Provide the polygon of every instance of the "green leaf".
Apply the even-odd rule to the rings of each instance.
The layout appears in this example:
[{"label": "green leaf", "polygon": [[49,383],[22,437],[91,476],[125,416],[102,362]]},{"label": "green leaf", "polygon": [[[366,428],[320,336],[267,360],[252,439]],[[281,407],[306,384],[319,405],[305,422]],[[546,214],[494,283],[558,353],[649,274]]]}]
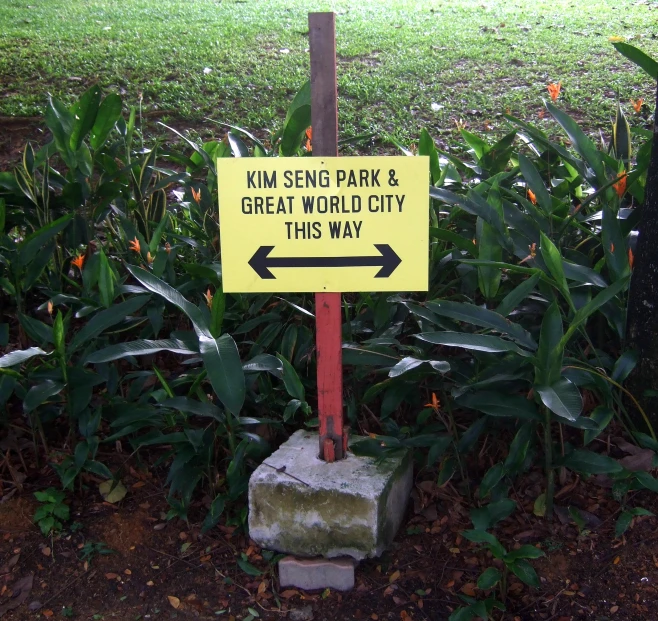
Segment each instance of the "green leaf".
[{"label": "green leaf", "polygon": [[65,362],[65,338],[62,312],[58,310],[57,315],[53,323],[53,338],[55,349],[61,360]]},{"label": "green leaf", "polygon": [[534,569],[526,559],[520,559],[508,566],[508,567],[521,581],[530,586],[537,588],[541,586],[539,579]]},{"label": "green leaf", "polygon": [[531,545],[522,545],[521,547],[515,550],[510,551],[505,557],[505,562],[507,563],[515,561],[518,559],[534,559],[539,558],[546,555],[543,551]]},{"label": "green leaf", "polygon": [[438,152],[434,141],[426,129],[422,127],[418,147],[418,155],[429,157],[430,176],[432,184],[436,184],[441,177],[441,171]]},{"label": "green leaf", "polygon": [[511,474],[515,474],[521,470],[526,459],[527,453],[535,433],[535,425],[533,421],[528,421],[520,426],[510,446],[508,454],[504,464],[506,473]]},{"label": "green leaf", "polygon": [[496,336],[444,331],[442,332],[427,332],[414,335],[415,337],[433,344],[460,347],[465,349],[495,353],[496,352],[513,352],[525,356],[531,356],[530,352],[520,348],[514,343]]},{"label": "green leaf", "polygon": [[425,363],[430,364],[434,370],[440,373],[447,373],[450,369],[450,364],[444,361],[418,359],[413,357],[405,357],[392,368],[390,370],[388,375],[391,378],[397,377],[416,368]]},{"label": "green leaf", "polygon": [[537,349],[537,345],[529,333],[519,325],[507,320],[498,313],[476,305],[442,300],[433,300],[425,304],[434,313],[471,324],[506,334],[528,349],[533,350]]},{"label": "green leaf", "polygon": [[631,155],[631,134],[630,127],[618,100],[616,115],[613,125],[613,144],[614,156],[626,164],[629,162]]},{"label": "green leaf", "polygon": [[247,574],[251,576],[260,576],[264,573],[259,570],[246,560],[246,558],[237,558],[237,563],[241,570]]},{"label": "green leaf", "polygon": [[245,378],[238,350],[234,340],[230,335],[226,334],[216,339],[201,334],[199,338],[200,351],[208,377],[215,393],[226,409],[237,415],[240,411],[244,403],[246,393]]},{"label": "green leaf", "polygon": [[599,187],[606,183],[602,154],[599,152],[594,144],[580,128],[576,122],[568,115],[551,103],[547,102],[546,107],[555,119],[562,127],[569,137],[575,150],[594,172]]},{"label": "green leaf", "polygon": [[45,380],[45,381],[31,388],[27,393],[23,401],[23,410],[25,414],[28,414],[51,397],[60,393],[64,388],[64,384],[50,380]]},{"label": "green leaf", "polygon": [[52,132],[56,147],[67,165],[71,168],[76,168],[75,158],[70,148],[70,138],[73,130],[74,118],[70,112],[61,102],[49,95],[46,109],[45,118],[46,125]]},{"label": "green leaf", "polygon": [[162,351],[168,351],[172,353],[191,355],[200,353],[197,348],[192,349],[188,343],[175,339],[169,339],[167,340],[141,340],[113,345],[92,353],[86,358],[85,363],[102,363],[132,356],[147,355],[156,353]]},{"label": "green leaf", "polygon": [[126,317],[137,311],[150,300],[150,296],[146,295],[139,295],[129,299],[108,309],[99,312],[88,322],[83,327],[74,337],[69,345],[68,351],[69,355],[85,343],[98,336],[105,330],[124,321]]},{"label": "green leaf", "polygon": [[498,462],[487,471],[481,481],[478,493],[479,498],[485,498],[489,493],[502,479],[505,473],[504,463]]},{"label": "green leaf", "polygon": [[58,219],[39,229],[24,239],[18,246],[18,262],[20,266],[25,267],[35,259],[39,253],[43,250],[44,246],[60,232],[66,228],[75,215],[71,213]]},{"label": "green leaf", "polygon": [[106,308],[110,307],[114,298],[114,275],[107,258],[102,248],[101,247],[99,254],[99,277],[98,281],[101,301]]},{"label": "green leaf", "polygon": [[615,413],[613,409],[607,406],[601,406],[597,406],[591,414],[589,418],[597,424],[598,429],[588,429],[584,431],[584,445],[588,444],[599,435],[607,426],[614,416]]},{"label": "green leaf", "polygon": [[620,515],[616,522],[615,527],[615,537],[619,537],[629,528],[634,516],[630,511],[624,510]]},{"label": "green leaf", "polygon": [[[478,259],[482,261],[498,262],[502,260],[502,248],[500,244],[498,235],[495,229],[481,218],[479,216],[476,221],[476,237],[478,253]],[[487,266],[478,266],[478,285],[480,290],[486,299],[490,300],[495,297],[501,282],[502,274],[501,270],[495,267]]]},{"label": "green leaf", "polygon": [[486,544],[492,552],[496,558],[502,559],[505,555],[506,551],[502,545],[495,536],[481,529],[476,529],[464,531],[461,533],[463,537],[472,542]]},{"label": "green leaf", "polygon": [[211,333],[215,338],[221,335],[224,316],[225,311],[226,297],[221,286],[218,286],[212,299],[210,329]]},{"label": "green leaf", "polygon": [[559,290],[572,308],[573,306],[562,263],[562,258],[558,249],[548,237],[542,232],[540,232],[540,249],[541,255],[551,275],[557,283]]},{"label": "green leaf", "polygon": [[496,312],[504,317],[508,316],[516,307],[532,293],[541,277],[541,274],[535,273],[520,284],[507,294],[497,307]]},{"label": "green leaf", "polygon": [[25,350],[11,352],[1,357],[0,358],[0,368],[8,368],[24,362],[37,355],[43,355],[47,356],[51,354],[37,347],[32,347]]},{"label": "green leaf", "polygon": [[300,146],[302,138],[307,128],[311,126],[311,85],[309,80],[303,84],[293,100],[287,112],[286,118],[284,122],[280,147],[281,155],[288,157],[295,155]]},{"label": "green leaf", "polygon": [[537,386],[536,389],[542,401],[546,407],[559,417],[572,421],[577,419],[582,409],[582,398],[578,387],[568,379],[563,377],[551,386]]},{"label": "green leaf", "polygon": [[220,422],[224,422],[225,418],[224,414],[220,408],[211,403],[207,403],[195,400],[185,397],[176,397],[166,400],[160,404],[161,407],[170,408],[188,414],[204,417],[213,418]]},{"label": "green leaf", "polygon": [[645,488],[658,494],[658,479],[655,478],[647,472],[642,471],[634,472],[634,476],[639,483]]},{"label": "green leaf", "polygon": [[558,304],[555,300],[549,307],[544,315],[541,326],[539,349],[536,356],[535,384],[542,385],[552,385],[560,379],[563,359],[563,349],[560,344],[563,336],[563,329],[562,318]]},{"label": "green leaf", "polygon": [[97,150],[101,148],[107,139],[110,132],[115,126],[121,116],[122,108],[122,102],[120,96],[116,94],[110,94],[102,101],[91,130],[90,139],[90,144],[93,149]]},{"label": "green leaf", "polygon": [[471,519],[476,530],[481,530],[485,531],[492,527],[500,521],[510,516],[516,508],[516,502],[510,499],[504,499],[490,504],[478,509],[471,509],[470,512]]},{"label": "green leaf", "polygon": [[551,197],[538,171],[531,160],[526,156],[520,153],[518,156],[519,164],[522,174],[528,186],[535,196],[539,205],[547,215],[552,212],[552,202]]},{"label": "green leaf", "polygon": [[573,317],[567,330],[559,345],[560,349],[564,348],[574,333],[586,319],[622,291],[626,289],[629,283],[630,277],[626,276],[618,280],[608,287],[599,292],[592,300],[578,310]]},{"label": "green leaf", "polygon": [[493,567],[490,567],[482,573],[478,579],[477,584],[477,588],[484,590],[488,590],[494,587],[501,580],[502,576],[501,572],[497,568]]},{"label": "green leaf", "polygon": [[77,152],[81,147],[85,137],[92,128],[95,122],[101,99],[101,93],[99,85],[92,85],[71,108],[71,113],[73,117],[73,125],[70,137],[69,146],[73,152]]},{"label": "green leaf", "polygon": [[201,532],[205,533],[217,525],[225,507],[225,500],[223,496],[216,496],[212,503],[209,511],[204,520],[202,527]]},{"label": "green leaf", "polygon": [[210,329],[205,318],[199,309],[189,301],[175,289],[146,270],[135,266],[125,265],[128,270],[144,287],[160,296],[183,311],[192,323],[195,331],[199,337],[203,336],[207,339],[214,340],[210,332]]},{"label": "green leaf", "polygon": [[509,417],[519,419],[540,420],[535,403],[521,395],[492,391],[477,391],[462,395],[455,400],[459,406],[473,409],[495,417]]},{"label": "green leaf", "polygon": [[468,252],[472,257],[477,258],[478,255],[477,246],[471,241],[458,234],[446,229],[430,227],[429,232],[430,237],[451,243],[460,250]]},{"label": "green leaf", "polygon": [[622,472],[623,468],[617,461],[607,456],[583,449],[576,449],[565,457],[561,464],[562,465],[576,472],[587,474],[609,474]]},{"label": "green leaf", "polygon": [[277,353],[277,357],[281,362],[283,366],[283,379],[286,390],[290,396],[301,401],[305,401],[305,389],[297,373],[294,368],[285,357]]},{"label": "green leaf", "polygon": [[621,355],[617,360],[614,365],[611,377],[612,380],[619,383],[623,382],[629,375],[635,367],[638,361],[638,352],[635,350],[628,350]]},{"label": "green leaf", "polygon": [[620,53],[644,70],[654,81],[658,79],[658,62],[634,46],[623,42],[616,42],[612,44]]}]

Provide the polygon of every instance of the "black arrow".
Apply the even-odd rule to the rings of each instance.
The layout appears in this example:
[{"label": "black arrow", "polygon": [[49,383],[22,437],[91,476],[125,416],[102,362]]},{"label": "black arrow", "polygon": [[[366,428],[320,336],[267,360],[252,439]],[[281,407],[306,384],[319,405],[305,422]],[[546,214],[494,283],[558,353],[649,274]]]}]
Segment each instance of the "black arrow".
[{"label": "black arrow", "polygon": [[275,246],[260,246],[248,262],[261,279],[276,279],[270,268],[303,268],[307,267],[316,268],[351,267],[381,267],[375,278],[388,278],[401,262],[399,257],[388,244],[374,244],[380,254],[376,256],[311,257],[268,257]]}]

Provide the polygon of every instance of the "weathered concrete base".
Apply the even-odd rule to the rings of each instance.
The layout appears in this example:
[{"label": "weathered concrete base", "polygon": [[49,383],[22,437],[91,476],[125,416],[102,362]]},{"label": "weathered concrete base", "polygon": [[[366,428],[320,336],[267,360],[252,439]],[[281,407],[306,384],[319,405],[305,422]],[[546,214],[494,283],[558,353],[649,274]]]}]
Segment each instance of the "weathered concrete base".
[{"label": "weathered concrete base", "polygon": [[252,474],[249,484],[249,536],[262,547],[302,557],[321,557],[330,558],[348,556],[358,560],[379,556],[391,543],[402,521],[412,485],[412,462],[408,453],[380,461],[367,457],[358,457],[349,452],[347,458],[331,464],[318,459],[319,445],[318,434],[302,431],[297,432],[272,455]]},{"label": "weathered concrete base", "polygon": [[330,559],[300,559],[289,556],[278,562],[280,587],[292,586],[305,590],[312,590],[328,588],[343,591],[350,591],[355,585],[355,562],[352,558]]}]

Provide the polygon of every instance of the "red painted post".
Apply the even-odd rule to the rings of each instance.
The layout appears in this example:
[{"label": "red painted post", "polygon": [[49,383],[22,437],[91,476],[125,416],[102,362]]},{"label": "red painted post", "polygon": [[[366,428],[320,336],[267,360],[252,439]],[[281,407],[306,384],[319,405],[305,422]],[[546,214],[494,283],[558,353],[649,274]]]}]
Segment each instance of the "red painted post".
[{"label": "red painted post", "polygon": [[[344,458],[342,376],[341,293],[316,293],[316,337],[318,404],[320,427],[320,458],[329,462]],[[311,104],[313,157],[337,156],[338,130],[335,30],[335,13],[309,13],[309,29],[311,72]]]}]

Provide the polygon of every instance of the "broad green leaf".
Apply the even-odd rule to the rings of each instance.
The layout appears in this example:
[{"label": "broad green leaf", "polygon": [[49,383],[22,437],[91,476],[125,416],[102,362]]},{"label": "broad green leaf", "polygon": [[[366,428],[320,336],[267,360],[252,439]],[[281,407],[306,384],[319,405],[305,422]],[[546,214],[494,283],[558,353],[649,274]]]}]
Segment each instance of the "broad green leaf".
[{"label": "broad green leaf", "polygon": [[621,355],[616,361],[611,375],[611,379],[619,383],[623,382],[629,375],[635,367],[638,361],[638,352],[635,350],[628,350]]},{"label": "broad green leaf", "polygon": [[101,247],[99,254],[99,276],[98,280],[100,296],[102,304],[107,308],[110,307],[114,298],[114,275],[107,258],[102,248]]},{"label": "broad green leaf", "polygon": [[489,547],[496,558],[503,558],[507,552],[502,545],[494,535],[485,531],[485,530],[476,528],[471,530],[462,531],[461,533],[463,537],[472,542],[485,544]]},{"label": "broad green leaf", "polygon": [[589,429],[584,431],[584,445],[588,444],[599,435],[607,426],[614,416],[614,410],[607,406],[601,405],[596,407],[592,413],[591,413],[589,418],[597,424],[598,428],[590,430]]},{"label": "broad green leaf", "polygon": [[199,353],[198,349],[193,349],[185,342],[175,339],[168,339],[166,340],[141,340],[113,345],[92,353],[86,358],[85,363],[102,363],[132,356],[147,355],[156,353],[162,351],[168,351],[172,353],[191,355]]},{"label": "broad green leaf", "polygon": [[77,152],[81,147],[85,137],[94,125],[99,108],[101,97],[100,86],[94,85],[86,91],[71,108],[71,113],[73,116],[73,125],[70,137],[69,146],[73,152]]},{"label": "broad green leaf", "polygon": [[506,555],[505,560],[506,563],[520,559],[534,559],[539,558],[545,556],[545,553],[541,550],[531,545],[523,545],[519,548],[511,551]]},{"label": "broad green leaf", "polygon": [[75,168],[76,164],[74,156],[70,148],[70,138],[73,130],[74,118],[70,111],[58,100],[49,95],[46,108],[45,119],[47,127],[51,130],[57,149],[67,165],[71,168]]},{"label": "broad green leaf", "polygon": [[528,157],[520,153],[518,156],[519,166],[527,185],[534,194],[539,205],[547,215],[552,212],[552,202],[551,197],[537,169]]},{"label": "broad green leaf", "polygon": [[436,314],[448,317],[474,325],[493,330],[508,335],[526,348],[532,350],[537,349],[537,345],[529,333],[519,325],[507,320],[498,313],[476,305],[442,300],[434,300],[426,303],[426,306]]},{"label": "broad green leaf", "polygon": [[648,490],[658,493],[658,479],[655,478],[647,472],[642,471],[634,472],[634,476],[639,483]]},{"label": "broad green leaf", "polygon": [[430,227],[429,232],[430,237],[451,243],[460,250],[468,252],[472,257],[477,258],[478,254],[477,247],[473,242],[454,232],[446,229]]},{"label": "broad green leaf", "polygon": [[540,273],[535,273],[509,292],[496,308],[496,312],[504,317],[506,317],[524,300],[532,293],[541,277]]},{"label": "broad green leaf", "polygon": [[121,481],[115,481],[111,479],[103,482],[99,485],[99,491],[104,501],[113,504],[121,501],[127,495],[127,489]]},{"label": "broad green leaf", "polygon": [[429,158],[431,183],[436,184],[439,180],[441,176],[441,172],[439,158],[435,143],[427,130],[423,128],[419,139],[418,150],[418,155],[423,156],[428,156]]},{"label": "broad green leaf", "polygon": [[264,573],[259,570],[254,566],[245,559],[247,558],[238,558],[237,563],[241,570],[247,574],[251,576],[260,576]]},{"label": "broad green leaf", "polygon": [[212,404],[199,401],[185,397],[175,397],[161,402],[160,407],[170,408],[188,414],[196,415],[196,416],[213,418],[222,423],[225,419],[224,414],[220,408]]},{"label": "broad green leaf", "polygon": [[505,473],[504,463],[498,462],[487,471],[481,481],[478,493],[479,498],[485,498],[489,493],[502,479]]},{"label": "broad green leaf", "polygon": [[64,388],[64,384],[50,380],[45,380],[45,381],[31,388],[27,393],[23,402],[23,410],[25,414],[28,414],[51,397],[60,393]]},{"label": "broad green leaf", "polygon": [[572,470],[585,474],[609,474],[622,472],[623,468],[617,461],[607,456],[583,449],[576,449],[563,459],[560,464]]},{"label": "broad green leaf", "polygon": [[211,333],[215,338],[221,335],[225,311],[226,297],[220,284],[216,289],[212,299],[210,329]]},{"label": "broad green leaf", "polygon": [[202,525],[201,532],[205,533],[217,525],[225,507],[225,500],[223,496],[217,496],[213,501]]},{"label": "broad green leaf", "polygon": [[560,291],[572,308],[573,306],[562,263],[562,258],[559,251],[550,239],[541,231],[540,251],[543,259],[551,275],[556,282]]},{"label": "broad green leaf", "polygon": [[614,156],[626,164],[629,162],[631,155],[631,132],[629,124],[624,114],[618,100],[616,115],[613,125],[613,144]]},{"label": "broad green leaf", "polygon": [[491,416],[502,417],[508,417],[526,420],[539,420],[540,417],[534,402],[520,395],[493,391],[477,391],[479,392],[466,393],[455,400],[460,406],[470,408],[482,412]]},{"label": "broad green leaf", "polygon": [[578,387],[566,378],[561,378],[557,382],[550,386],[537,386],[536,389],[542,401],[546,407],[559,417],[571,421],[575,421],[578,417],[582,409],[582,398]]},{"label": "broad green leaf", "polygon": [[488,590],[494,587],[501,580],[502,576],[501,572],[497,568],[493,567],[489,567],[481,574],[477,581],[477,588],[484,590]]},{"label": "broad green leaf", "polygon": [[56,317],[53,323],[53,343],[60,359],[64,362],[65,352],[65,338],[62,312],[58,310]]},{"label": "broad green leaf", "polygon": [[307,128],[311,126],[311,85],[309,80],[303,85],[295,96],[289,108],[284,122],[280,147],[281,154],[285,157],[289,157],[295,155],[300,146],[304,134]]},{"label": "broad green leaf", "polygon": [[[502,248],[500,245],[496,231],[487,223],[481,218],[477,218],[476,225],[476,237],[478,253],[478,260],[494,262],[500,262],[502,259]],[[502,274],[501,270],[497,268],[488,266],[478,266],[478,285],[483,295],[488,301],[495,297],[501,282]]]},{"label": "broad green leaf", "polygon": [[620,537],[629,527],[631,523],[634,516],[629,510],[623,510],[616,522],[615,527],[615,537]]},{"label": "broad green leaf", "polygon": [[571,117],[551,103],[547,102],[546,107],[554,118],[560,124],[571,140],[573,147],[576,151],[593,171],[595,175],[598,186],[604,185],[606,182],[602,155],[591,140],[586,135]]},{"label": "broad green leaf", "polygon": [[500,521],[510,516],[516,508],[516,502],[510,499],[506,499],[491,503],[481,508],[470,510],[470,516],[476,530],[481,530],[485,531],[495,525]]},{"label": "broad green leaf", "polygon": [[536,425],[532,421],[528,421],[520,426],[511,444],[504,464],[506,473],[511,474],[516,474],[521,470],[525,462],[529,447],[535,433]]},{"label": "broad green leaf", "polygon": [[277,357],[281,362],[283,366],[283,379],[285,387],[289,395],[293,398],[301,401],[305,401],[305,389],[295,369],[285,357],[277,353]]},{"label": "broad green leaf", "polygon": [[391,378],[397,377],[420,366],[421,365],[427,363],[431,365],[437,372],[444,373],[448,372],[450,369],[450,364],[444,361],[428,360],[419,359],[412,357],[405,357],[392,368],[390,370],[388,375]]},{"label": "broad green leaf", "polygon": [[525,356],[531,356],[529,352],[518,347],[515,343],[508,341],[496,336],[454,332],[429,332],[413,335],[420,339],[434,344],[458,347],[470,350],[489,352],[513,352]]},{"label": "broad green leaf", "polygon": [[541,586],[539,579],[534,569],[526,559],[520,559],[508,565],[508,568],[523,582],[528,585],[537,588]]},{"label": "broad green leaf", "polygon": [[200,334],[199,341],[200,352],[211,384],[218,398],[226,408],[235,415],[239,413],[244,403],[246,392],[244,372],[237,347],[231,335],[226,334],[216,339]]},{"label": "broad green leaf", "polygon": [[38,347],[32,347],[25,350],[11,352],[1,357],[0,358],[0,368],[8,368],[22,363],[37,355],[43,355],[47,356],[50,354]]},{"label": "broad green leaf", "polygon": [[563,331],[562,316],[558,305],[555,300],[547,310],[542,320],[539,346],[536,357],[535,384],[540,385],[552,385],[560,379],[563,360],[563,346],[561,341],[563,337]]},{"label": "broad green leaf", "polygon": [[210,330],[205,318],[199,309],[189,301],[175,289],[146,270],[135,266],[125,265],[128,270],[144,287],[162,297],[167,301],[173,304],[183,311],[192,323],[195,331],[200,338],[203,336],[206,340],[214,340],[210,332]]},{"label": "broad green leaf", "polygon": [[90,340],[98,336],[104,331],[109,328],[120,323],[124,322],[127,317],[142,308],[149,300],[151,296],[145,295],[139,295],[129,299],[108,309],[99,312],[86,323],[79,332],[76,333],[69,345],[68,352],[70,354]]},{"label": "broad green leaf", "polygon": [[23,268],[33,261],[38,254],[42,251],[44,246],[60,232],[66,228],[76,214],[70,213],[58,219],[39,229],[24,239],[18,246],[18,262]]},{"label": "broad green leaf", "polygon": [[658,79],[658,62],[634,46],[623,42],[614,42],[613,45],[620,53],[644,70],[654,81]]},{"label": "broad green leaf", "polygon": [[565,334],[560,343],[559,348],[563,349],[575,332],[586,319],[627,287],[629,282],[629,277],[625,277],[618,280],[608,287],[599,292],[593,299],[575,313]]},{"label": "broad green leaf", "polygon": [[122,107],[122,102],[120,96],[114,93],[107,96],[101,103],[90,134],[90,144],[93,150],[97,150],[101,148],[107,139],[109,134],[121,117]]}]

